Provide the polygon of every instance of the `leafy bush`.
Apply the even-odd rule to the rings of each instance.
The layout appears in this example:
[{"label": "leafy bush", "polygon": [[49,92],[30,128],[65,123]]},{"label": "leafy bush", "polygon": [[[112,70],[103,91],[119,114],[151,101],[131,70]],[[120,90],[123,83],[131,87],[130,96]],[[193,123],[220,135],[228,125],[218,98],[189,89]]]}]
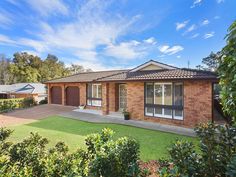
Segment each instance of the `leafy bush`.
[{"label": "leafy bush", "polygon": [[47,98],[44,99],[40,101],[39,102],[40,106],[42,104],[47,104],[48,102]]},{"label": "leafy bush", "polygon": [[236,155],[236,128],[227,125],[223,126],[218,126],[212,123],[206,124],[200,124],[195,130],[197,134],[200,139],[200,144],[199,148],[201,152],[197,153],[193,144],[186,141],[181,140],[177,140],[171,147],[169,151],[171,158],[171,162],[174,162],[174,167],[167,166],[159,171],[159,174],[162,174],[163,176],[172,174],[173,170],[176,174],[180,174],[184,176],[214,177],[217,176],[226,176],[226,174],[234,174],[235,170],[234,163],[235,165],[235,159],[231,158]]},{"label": "leafy bush", "polygon": [[228,175],[230,177],[235,177],[236,175],[236,155],[234,155],[231,160],[227,167],[227,170],[226,175]]},{"label": "leafy bush", "polygon": [[234,21],[231,25],[228,30],[228,34],[226,36],[226,40],[227,44],[222,50],[222,56],[219,62],[219,67],[218,72],[220,76],[220,83],[222,90],[220,95],[223,108],[224,112],[232,117],[232,119],[236,125],[236,108],[235,110],[236,104],[236,54],[236,21]]},{"label": "leafy bush", "polygon": [[17,108],[21,108],[22,107],[23,99],[24,98],[19,98],[17,99],[1,99],[0,102],[0,112],[4,112],[12,110]]},{"label": "leafy bush", "polygon": [[137,163],[139,155],[139,145],[135,140],[125,137],[114,140],[112,136],[114,132],[109,129],[103,129],[101,133],[93,134],[88,136],[85,141],[87,146],[87,150],[80,149],[73,153],[68,153],[68,147],[62,142],[57,143],[54,147],[48,150],[46,148],[48,140],[37,134],[32,133],[29,137],[20,142],[13,144],[6,142],[7,137],[11,134],[10,130],[1,128],[0,131],[0,150],[1,154],[0,159],[0,173],[7,177],[14,176],[26,176],[24,177],[32,176],[36,177],[37,176],[45,177],[52,176],[67,176],[74,177],[72,176],[107,177],[113,176],[116,177],[130,177],[143,175],[140,171]]},{"label": "leafy bush", "polygon": [[23,99],[22,106],[24,108],[30,107],[36,105],[37,103],[33,97],[27,97]]}]

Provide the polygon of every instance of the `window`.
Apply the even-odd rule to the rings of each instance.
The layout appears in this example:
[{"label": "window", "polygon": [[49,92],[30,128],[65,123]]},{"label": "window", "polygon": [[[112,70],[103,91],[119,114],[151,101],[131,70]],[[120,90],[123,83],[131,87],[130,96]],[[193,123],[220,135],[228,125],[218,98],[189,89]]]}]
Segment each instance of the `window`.
[{"label": "window", "polygon": [[146,95],[145,102],[145,115],[149,116],[160,117],[182,120],[183,118],[183,87],[182,83],[146,83],[145,86],[145,97]]},{"label": "window", "polygon": [[102,91],[101,84],[87,84],[87,105],[94,106],[101,106],[102,100]]}]

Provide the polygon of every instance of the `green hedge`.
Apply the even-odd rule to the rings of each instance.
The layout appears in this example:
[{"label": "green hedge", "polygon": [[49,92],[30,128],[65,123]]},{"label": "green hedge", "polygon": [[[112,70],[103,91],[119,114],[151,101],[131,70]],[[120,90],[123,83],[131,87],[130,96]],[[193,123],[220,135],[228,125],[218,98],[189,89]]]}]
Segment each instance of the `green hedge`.
[{"label": "green hedge", "polygon": [[23,104],[24,98],[18,98],[16,99],[0,99],[0,112],[4,112],[18,108],[22,108],[23,106]]}]

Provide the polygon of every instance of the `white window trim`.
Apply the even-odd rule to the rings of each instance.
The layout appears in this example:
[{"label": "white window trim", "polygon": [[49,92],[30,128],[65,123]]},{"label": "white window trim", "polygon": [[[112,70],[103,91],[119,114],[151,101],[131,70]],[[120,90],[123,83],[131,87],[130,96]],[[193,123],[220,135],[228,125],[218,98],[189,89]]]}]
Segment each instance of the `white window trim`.
[{"label": "white window trim", "polygon": [[101,86],[101,84],[92,84],[92,96],[93,98],[94,89],[93,89],[95,85],[96,87],[96,97],[94,98],[98,98],[99,93],[98,89],[99,91],[98,86]]},{"label": "white window trim", "polygon": [[[155,94],[156,88],[155,90],[155,85],[161,85],[162,91],[162,105],[165,105],[165,100],[164,96],[165,98],[164,92],[165,94],[164,85],[171,85],[171,92],[173,88],[172,87],[172,83],[166,82],[168,83],[159,82],[155,82],[154,85],[154,95],[153,93],[154,99],[154,104],[156,104],[155,99]],[[155,108],[154,111],[154,117],[157,117],[168,118],[172,119],[172,115],[165,115],[164,113],[164,109],[166,108],[162,108],[162,114],[155,114]]]},{"label": "white window trim", "polygon": [[[153,111],[153,115],[152,113],[148,113],[147,111],[147,107],[145,107],[145,115],[148,116],[152,116],[156,117],[172,119],[177,120],[183,120],[184,114],[184,110],[180,110],[182,111],[182,116],[175,116],[175,111],[176,110],[172,109],[172,115],[165,115],[164,113],[164,109],[166,108],[162,108],[162,114],[155,114],[155,108],[152,109],[154,109]],[[154,92],[153,97],[154,97],[153,104],[156,104],[155,99],[155,85],[161,85],[162,89],[162,103],[164,106],[164,100],[165,102],[164,97],[165,97],[164,93],[165,89],[164,91],[164,85],[171,85],[171,89],[173,94],[173,88],[174,90],[173,83],[170,82],[154,82],[153,85]],[[182,82],[180,83],[174,83],[174,84],[178,85],[182,85],[183,87],[183,83]],[[175,98],[175,91],[174,94],[172,96],[172,106],[173,104],[173,98]],[[147,89],[145,88],[146,96],[147,94]],[[182,97],[184,98],[184,94]],[[145,99],[147,99],[146,97]],[[183,105],[183,102],[182,103]]]},{"label": "white window trim", "polygon": [[[175,116],[175,110],[173,110],[173,119],[179,120],[183,120],[183,110],[181,110],[182,112],[182,116]],[[183,83],[173,83],[176,85],[182,85],[182,87],[183,87]],[[175,97],[175,90],[174,92],[174,99]],[[184,95],[182,95],[182,96],[184,100]],[[182,106],[183,104],[183,99],[182,101]],[[182,89],[183,89],[183,88],[182,88]]]},{"label": "white window trim", "polygon": [[[91,98],[87,98],[87,105],[91,106],[95,106],[100,107],[102,106],[102,101],[103,100],[94,100]],[[101,86],[101,84],[93,84],[92,82],[91,87],[92,91],[91,92],[92,95],[91,96],[93,97],[93,94],[96,93],[96,97],[93,98],[100,98],[97,96],[99,95],[98,86]],[[95,102],[95,105],[93,101],[100,101],[101,103],[101,104],[96,104]],[[94,89],[94,86],[96,86],[96,89]]]}]

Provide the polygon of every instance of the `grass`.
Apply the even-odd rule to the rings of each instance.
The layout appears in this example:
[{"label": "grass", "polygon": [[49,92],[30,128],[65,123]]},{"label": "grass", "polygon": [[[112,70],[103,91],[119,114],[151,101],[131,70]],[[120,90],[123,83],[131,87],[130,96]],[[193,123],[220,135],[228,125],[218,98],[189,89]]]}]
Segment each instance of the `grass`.
[{"label": "grass", "polygon": [[153,159],[157,159],[163,157],[168,157],[167,150],[168,146],[175,140],[179,138],[191,141],[196,144],[197,140],[196,138],[189,137],[175,134],[139,128],[128,126],[114,124],[110,124],[90,123],[71,119],[65,118],[58,116],[51,116],[51,117],[29,124],[16,126],[12,127],[14,130],[13,134],[10,139],[15,142],[17,142],[28,136],[30,132],[37,132],[44,137],[48,138],[50,140],[49,147],[53,146],[57,141],[63,141],[70,147],[71,151],[75,150],[79,147],[85,148],[84,140],[87,135],[93,133],[99,132],[102,128],[107,127],[113,129],[116,133],[115,138],[126,136],[134,138],[138,140],[140,144],[140,151],[141,159],[145,161]]}]

